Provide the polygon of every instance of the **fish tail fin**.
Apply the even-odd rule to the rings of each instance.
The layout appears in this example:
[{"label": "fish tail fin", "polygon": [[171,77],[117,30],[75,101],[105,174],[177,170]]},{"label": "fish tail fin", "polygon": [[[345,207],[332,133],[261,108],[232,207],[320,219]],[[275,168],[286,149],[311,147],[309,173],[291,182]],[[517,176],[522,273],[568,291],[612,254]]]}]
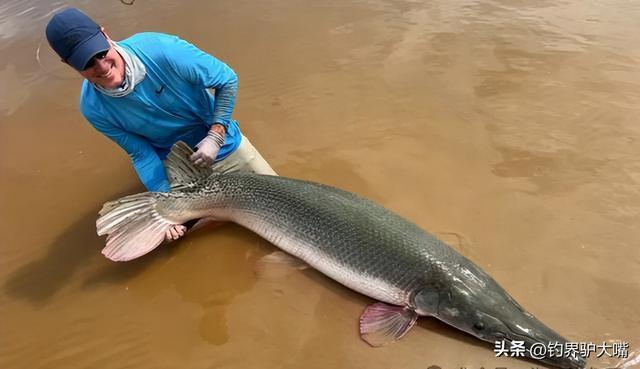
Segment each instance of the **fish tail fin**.
[{"label": "fish tail fin", "polygon": [[164,241],[166,232],[176,223],[161,216],[156,209],[156,198],[153,193],[147,192],[125,197],[118,200],[105,203],[99,214],[100,216],[96,222],[97,231],[98,235],[107,235],[106,245],[101,252],[112,261],[127,261],[143,255],[153,250]]}]

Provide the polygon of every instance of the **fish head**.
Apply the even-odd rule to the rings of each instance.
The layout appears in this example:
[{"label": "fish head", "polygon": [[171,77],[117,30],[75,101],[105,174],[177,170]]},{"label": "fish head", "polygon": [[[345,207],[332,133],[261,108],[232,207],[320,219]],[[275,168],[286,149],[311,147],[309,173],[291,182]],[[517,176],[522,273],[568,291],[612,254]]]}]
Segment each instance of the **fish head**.
[{"label": "fish head", "polygon": [[[565,355],[567,340],[545,325],[522,307],[490,277],[478,268],[473,278],[461,278],[459,274],[445,283],[428,286],[414,295],[414,303],[417,308],[418,313],[433,316],[446,323],[485,341],[495,344],[497,349],[502,347],[509,355],[517,349],[524,356],[534,359],[559,368],[580,369],[585,368],[586,360],[577,353],[577,348],[572,353]],[[556,351],[551,352],[550,346]],[[563,350],[561,355],[557,350]]]}]

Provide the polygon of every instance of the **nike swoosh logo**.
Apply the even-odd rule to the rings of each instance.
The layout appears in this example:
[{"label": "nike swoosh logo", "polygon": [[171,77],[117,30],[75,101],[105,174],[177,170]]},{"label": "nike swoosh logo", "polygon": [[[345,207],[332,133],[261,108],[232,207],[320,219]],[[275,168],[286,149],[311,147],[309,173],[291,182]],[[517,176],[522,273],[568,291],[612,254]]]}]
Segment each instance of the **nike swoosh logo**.
[{"label": "nike swoosh logo", "polygon": [[155,90],[156,94],[158,94],[162,93],[163,89],[164,91],[165,85],[162,85],[160,88]]}]

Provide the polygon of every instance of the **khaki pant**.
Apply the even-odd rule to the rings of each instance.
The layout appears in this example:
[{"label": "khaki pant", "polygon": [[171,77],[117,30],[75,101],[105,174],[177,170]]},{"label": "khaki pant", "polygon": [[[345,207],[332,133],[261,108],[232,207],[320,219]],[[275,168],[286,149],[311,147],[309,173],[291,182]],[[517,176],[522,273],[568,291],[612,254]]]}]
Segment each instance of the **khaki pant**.
[{"label": "khaki pant", "polygon": [[277,174],[250,142],[248,138],[243,135],[241,143],[236,150],[224,159],[212,165],[212,169],[217,172],[225,173],[241,171],[252,172],[259,174],[273,175],[277,175]]}]

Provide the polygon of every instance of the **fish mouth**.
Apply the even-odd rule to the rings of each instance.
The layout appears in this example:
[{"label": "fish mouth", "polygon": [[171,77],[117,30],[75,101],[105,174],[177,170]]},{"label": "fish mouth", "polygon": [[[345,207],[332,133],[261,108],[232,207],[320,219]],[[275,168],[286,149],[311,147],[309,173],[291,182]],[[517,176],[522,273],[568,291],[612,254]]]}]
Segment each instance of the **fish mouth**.
[{"label": "fish mouth", "polygon": [[552,366],[565,369],[583,369],[586,365],[586,359],[579,354],[577,347],[569,353],[568,341],[545,327],[545,330],[549,330],[553,334],[547,335],[541,333],[529,335],[523,334],[518,332],[507,324],[504,325],[509,330],[504,334],[498,334],[496,338],[496,348],[499,346],[497,342],[501,341],[505,342],[504,348],[510,351],[510,355],[516,352],[521,356],[537,360]]}]

